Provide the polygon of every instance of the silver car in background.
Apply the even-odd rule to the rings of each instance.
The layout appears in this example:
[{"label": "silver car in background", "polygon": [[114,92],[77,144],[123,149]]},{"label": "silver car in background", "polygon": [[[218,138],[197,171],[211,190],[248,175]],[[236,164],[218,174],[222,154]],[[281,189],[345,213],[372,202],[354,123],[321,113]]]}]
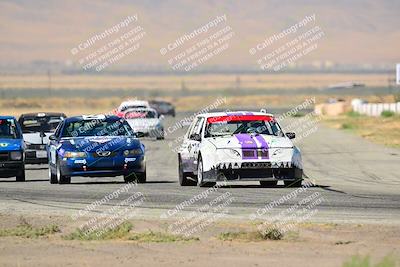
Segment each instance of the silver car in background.
[{"label": "silver car in background", "polygon": [[125,110],[124,117],[129,124],[136,133],[139,133],[139,136],[146,137],[156,138],[158,140],[164,139],[164,127],[163,123],[164,117],[163,115],[159,115],[155,109],[151,108],[135,108],[131,109]]}]

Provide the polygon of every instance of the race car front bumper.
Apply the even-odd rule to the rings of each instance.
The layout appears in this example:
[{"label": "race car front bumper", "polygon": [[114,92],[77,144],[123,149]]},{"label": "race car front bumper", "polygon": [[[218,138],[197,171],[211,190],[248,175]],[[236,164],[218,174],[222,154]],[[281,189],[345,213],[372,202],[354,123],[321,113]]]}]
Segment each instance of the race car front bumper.
[{"label": "race car front bumper", "polygon": [[48,162],[48,158],[47,151],[45,150],[41,150],[27,149],[25,152],[25,159],[26,163],[31,164],[37,164],[46,163]]},{"label": "race car front bumper", "polygon": [[226,162],[224,163],[220,163],[210,170],[204,173],[204,180],[215,181],[237,180],[254,181],[265,181],[288,180],[297,180],[302,178],[303,171],[292,164],[292,162]]},{"label": "race car front bumper", "polygon": [[60,163],[61,170],[63,175],[68,176],[74,176],[97,177],[109,177],[123,175],[128,175],[134,173],[144,173],[146,170],[144,154],[140,156],[127,158],[123,157],[103,158],[73,159],[75,158],[64,159]]},{"label": "race car front bumper", "polygon": [[22,161],[0,161],[0,177],[4,178],[13,177],[17,175],[24,170],[24,162]]}]

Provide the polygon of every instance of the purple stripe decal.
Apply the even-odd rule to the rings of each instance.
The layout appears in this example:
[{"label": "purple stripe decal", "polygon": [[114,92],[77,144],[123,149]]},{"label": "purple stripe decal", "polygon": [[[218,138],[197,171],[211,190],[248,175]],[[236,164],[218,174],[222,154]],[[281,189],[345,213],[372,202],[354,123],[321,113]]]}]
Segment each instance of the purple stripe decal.
[{"label": "purple stripe decal", "polygon": [[260,158],[265,159],[269,159],[269,157],[268,148],[269,148],[267,143],[265,139],[261,135],[257,135],[256,138],[261,145],[261,150],[264,151],[266,150],[267,154],[267,156],[264,156],[264,155]]},{"label": "purple stripe decal", "polygon": [[[257,143],[253,140],[249,134],[236,134],[235,136],[238,140],[242,150],[242,159],[257,159],[258,157],[256,153],[257,145]],[[246,152],[252,153],[253,156],[249,156],[245,155],[245,151]]]}]

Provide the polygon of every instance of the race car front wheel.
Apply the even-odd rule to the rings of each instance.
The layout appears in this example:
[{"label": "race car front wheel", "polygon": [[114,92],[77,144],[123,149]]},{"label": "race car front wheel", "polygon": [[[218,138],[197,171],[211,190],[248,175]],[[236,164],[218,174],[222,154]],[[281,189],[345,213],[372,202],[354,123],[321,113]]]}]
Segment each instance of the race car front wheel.
[{"label": "race car front wheel", "polygon": [[178,166],[179,184],[182,186],[192,186],[197,184],[194,181],[187,178],[190,174],[191,173],[184,172],[183,168],[182,161],[180,154],[178,156]]},{"label": "race car front wheel", "polygon": [[57,176],[57,175],[53,173],[50,166],[49,167],[49,178],[50,184],[56,184],[58,183]]},{"label": "race car front wheel", "polygon": [[16,181],[19,182],[24,182],[25,180],[25,168],[23,168],[23,169],[19,171],[19,172],[16,176]]},{"label": "race car front wheel", "polygon": [[56,174],[57,180],[59,184],[70,184],[71,180],[71,177],[67,176],[65,176],[62,172],[61,167],[59,161],[57,161],[56,168]]},{"label": "race car front wheel", "polygon": [[205,182],[203,181],[204,175],[203,164],[201,154],[198,159],[198,163],[197,180],[197,186],[202,187],[211,187],[215,185],[217,183],[213,182]]}]

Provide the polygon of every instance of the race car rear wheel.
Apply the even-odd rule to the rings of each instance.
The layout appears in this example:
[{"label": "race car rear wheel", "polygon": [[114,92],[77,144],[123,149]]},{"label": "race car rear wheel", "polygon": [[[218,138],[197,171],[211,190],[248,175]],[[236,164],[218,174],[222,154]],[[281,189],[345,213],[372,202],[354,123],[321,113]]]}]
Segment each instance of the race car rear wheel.
[{"label": "race car rear wheel", "polygon": [[60,165],[59,161],[57,161],[56,168],[56,174],[57,180],[59,184],[70,184],[71,180],[71,177],[63,175]]},{"label": "race car rear wheel", "polygon": [[266,188],[270,187],[274,187],[276,186],[278,181],[260,181],[260,186]]},{"label": "race car rear wheel", "polygon": [[203,180],[204,176],[203,165],[201,154],[198,159],[198,163],[197,180],[197,186],[202,187],[211,187],[215,185],[217,183],[215,182],[204,182]]},{"label": "race car rear wheel", "polygon": [[190,173],[184,172],[183,169],[182,160],[180,154],[178,156],[178,166],[179,184],[182,186],[192,186],[197,184],[192,180],[191,180],[186,177],[190,176]]},{"label": "race car rear wheel", "polygon": [[19,172],[16,176],[16,181],[19,182],[24,182],[25,180],[25,168],[23,168],[23,169],[19,171]]},{"label": "race car rear wheel", "polygon": [[49,178],[50,184],[57,184],[58,182],[57,176],[58,175],[54,174],[53,173],[50,166],[49,167]]}]

